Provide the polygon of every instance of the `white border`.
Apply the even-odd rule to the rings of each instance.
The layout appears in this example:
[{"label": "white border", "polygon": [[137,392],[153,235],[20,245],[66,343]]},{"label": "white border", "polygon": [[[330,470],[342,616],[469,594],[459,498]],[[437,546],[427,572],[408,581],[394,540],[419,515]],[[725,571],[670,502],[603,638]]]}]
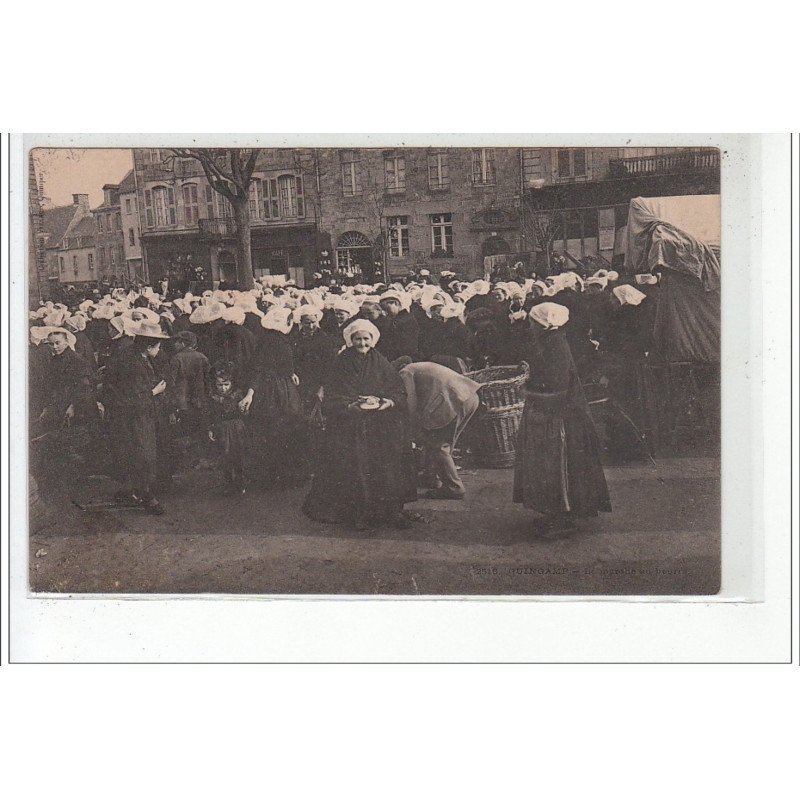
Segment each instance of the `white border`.
[{"label": "white border", "polygon": [[[340,600],[225,601],[85,598],[73,601],[27,598],[25,529],[24,436],[25,293],[25,190],[16,192],[11,210],[12,284],[12,426],[12,657],[13,661],[65,660],[366,661],[768,661],[788,659],[788,439],[780,434],[788,415],[788,304],[772,304],[764,322],[765,357],[762,362],[761,295],[775,299],[788,283],[788,137],[693,135],[501,135],[301,135],[261,138],[260,144],[374,145],[444,143],[531,146],[697,144],[720,146],[723,151],[723,424],[723,592],[719,598],[655,604],[643,601],[547,598],[554,602],[494,602],[485,600]],[[144,146],[185,140],[186,135],[40,135],[12,138],[11,179],[14,187],[25,187],[26,152],[29,146]],[[761,481],[761,419],[770,447],[764,454],[765,493]],[[226,144],[253,144],[256,137],[215,137]],[[769,511],[766,537],[759,536],[765,508]],[[759,562],[763,543],[765,570],[751,568]],[[761,600],[765,602],[718,602],[722,599]]]}]

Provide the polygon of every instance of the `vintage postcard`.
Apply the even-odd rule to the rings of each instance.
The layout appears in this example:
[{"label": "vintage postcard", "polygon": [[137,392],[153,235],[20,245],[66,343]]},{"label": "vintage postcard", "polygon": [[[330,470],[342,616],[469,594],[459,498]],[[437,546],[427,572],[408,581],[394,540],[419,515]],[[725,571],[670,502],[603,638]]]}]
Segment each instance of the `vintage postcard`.
[{"label": "vintage postcard", "polygon": [[399,146],[393,143],[228,147],[196,137],[144,147],[27,147],[27,270],[28,581],[31,594],[191,594],[528,597],[544,595],[714,596],[721,587],[721,443],[722,151],[704,142],[680,146],[540,146],[533,136],[525,146],[460,146],[431,141]]}]

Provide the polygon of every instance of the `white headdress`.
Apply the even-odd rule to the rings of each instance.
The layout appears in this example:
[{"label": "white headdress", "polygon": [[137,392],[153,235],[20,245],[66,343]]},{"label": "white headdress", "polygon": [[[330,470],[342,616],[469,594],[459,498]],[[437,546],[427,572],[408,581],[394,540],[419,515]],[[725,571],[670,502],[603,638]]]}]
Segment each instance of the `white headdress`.
[{"label": "white headdress", "polygon": [[566,307],[556,303],[546,302],[533,306],[529,315],[533,320],[546,329],[554,329],[562,327],[569,319],[569,311]]}]

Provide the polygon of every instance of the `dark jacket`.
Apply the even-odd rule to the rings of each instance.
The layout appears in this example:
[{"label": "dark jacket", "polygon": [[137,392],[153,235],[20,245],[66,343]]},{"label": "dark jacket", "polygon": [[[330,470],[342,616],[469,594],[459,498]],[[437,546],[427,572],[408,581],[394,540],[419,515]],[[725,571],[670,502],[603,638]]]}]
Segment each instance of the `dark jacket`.
[{"label": "dark jacket", "polygon": [[452,318],[442,321],[428,319],[420,334],[420,358],[427,360],[436,355],[453,356],[457,358],[466,359],[470,357],[471,344],[469,331],[466,326],[460,319]]},{"label": "dark jacket", "polygon": [[173,356],[170,362],[172,381],[172,390],[175,408],[182,410],[203,408],[210,388],[210,362],[205,355],[195,350],[185,349]]},{"label": "dark jacket", "polygon": [[413,316],[409,312],[402,310],[395,316],[387,316],[376,348],[387,360],[392,361],[404,355],[416,360],[418,356],[419,346],[419,326]]}]

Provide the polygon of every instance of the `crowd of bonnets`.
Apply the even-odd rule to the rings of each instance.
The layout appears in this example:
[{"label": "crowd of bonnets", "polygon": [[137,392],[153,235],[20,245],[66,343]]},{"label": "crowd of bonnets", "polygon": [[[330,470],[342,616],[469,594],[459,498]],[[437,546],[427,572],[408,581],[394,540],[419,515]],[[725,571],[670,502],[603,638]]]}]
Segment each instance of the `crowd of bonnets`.
[{"label": "crowd of bonnets", "polygon": [[529,364],[525,411],[519,435],[513,499],[551,518],[592,515],[611,508],[584,391],[586,384],[607,386],[623,400],[631,390],[633,366],[650,355],[659,277],[647,274],[623,284],[615,272],[602,270],[592,275],[565,272],[543,279],[461,281],[445,272],[436,283],[428,274],[389,284],[300,287],[280,276],[265,276],[249,290],[170,291],[168,285],[94,293],[66,304],[48,302],[30,313],[30,426],[33,469],[64,475],[76,470],[110,476],[116,483],[115,503],[163,515],[174,475],[213,458],[219,470],[221,490],[232,494],[311,482],[302,509],[310,518],[367,528],[381,524],[407,527],[416,516],[406,508],[424,487],[428,497],[459,500],[465,489],[453,461],[453,448],[479,410],[479,386],[467,373],[494,365]]}]

